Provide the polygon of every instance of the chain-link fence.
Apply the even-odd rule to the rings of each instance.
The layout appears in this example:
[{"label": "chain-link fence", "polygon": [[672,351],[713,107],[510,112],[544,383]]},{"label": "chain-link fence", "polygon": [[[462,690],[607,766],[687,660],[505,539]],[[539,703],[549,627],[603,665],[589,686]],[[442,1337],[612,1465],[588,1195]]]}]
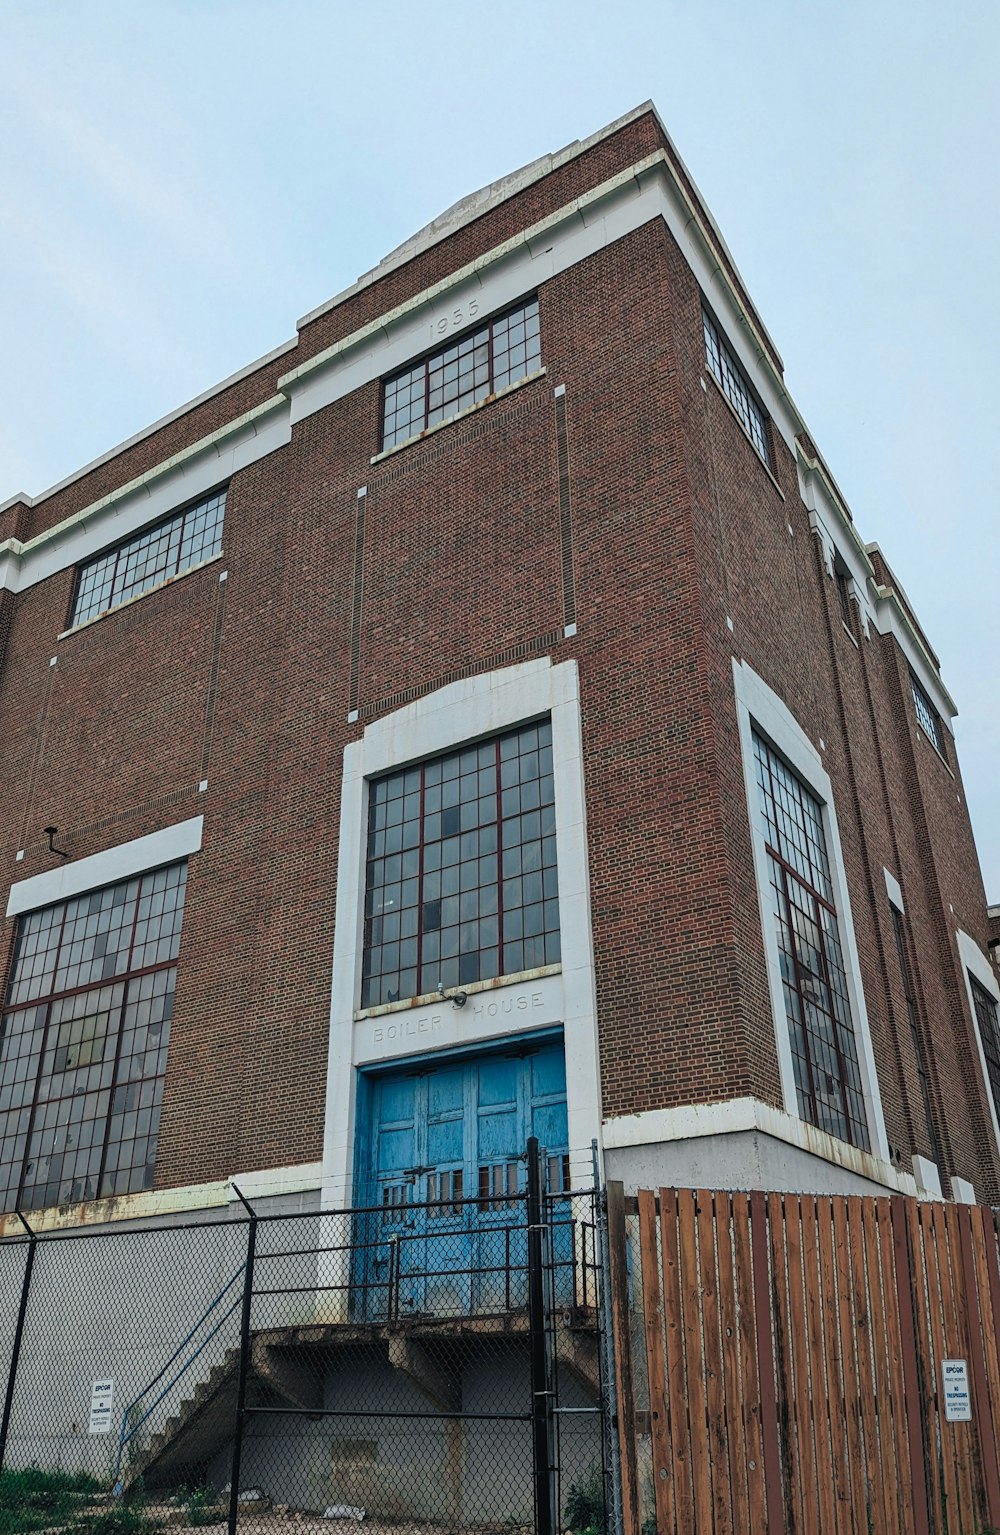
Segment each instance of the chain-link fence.
[{"label": "chain-link fence", "polygon": [[361,1521],[380,1531],[603,1530],[609,1483],[601,1315],[605,1292],[599,1205],[593,1189],[572,1190],[566,1172],[530,1146],[525,1179],[464,1199],[443,1183],[431,1201],[302,1214],[259,1214],[248,1203],[238,1219],[43,1234],[0,1242],[0,1533],[65,1530],[145,1535],[174,1526],[219,1526],[256,1532],[354,1529]]}]

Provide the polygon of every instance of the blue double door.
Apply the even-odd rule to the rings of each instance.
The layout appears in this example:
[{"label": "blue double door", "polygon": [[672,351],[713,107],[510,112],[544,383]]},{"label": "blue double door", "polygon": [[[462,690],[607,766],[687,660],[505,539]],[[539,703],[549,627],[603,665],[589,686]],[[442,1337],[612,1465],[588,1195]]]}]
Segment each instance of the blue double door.
[{"label": "blue double door", "polygon": [[[543,1171],[550,1193],[568,1188],[569,1171],[565,1064],[562,1042],[550,1041],[369,1075],[361,1084],[359,1170],[367,1213],[362,1217],[356,1274],[357,1312],[375,1320],[422,1315],[489,1315],[524,1306],[526,1300],[525,1149],[529,1136],[537,1136],[545,1156]],[[555,1246],[566,1247],[567,1237],[558,1234]]]}]

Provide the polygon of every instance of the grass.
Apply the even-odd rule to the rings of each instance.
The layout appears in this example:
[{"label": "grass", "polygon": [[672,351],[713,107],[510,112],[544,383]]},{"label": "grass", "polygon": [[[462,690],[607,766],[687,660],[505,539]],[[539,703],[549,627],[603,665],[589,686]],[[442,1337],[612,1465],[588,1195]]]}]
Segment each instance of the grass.
[{"label": "grass", "polygon": [[68,1524],[82,1509],[83,1499],[100,1490],[100,1484],[92,1477],[83,1473],[46,1472],[34,1466],[18,1470],[8,1470],[0,1474],[0,1535],[14,1535]]},{"label": "grass", "polygon": [[44,1471],[36,1466],[0,1473],[0,1535],[28,1535],[41,1530],[73,1531],[85,1535],[154,1535],[157,1526],[145,1516],[141,1500],[118,1502],[106,1508],[94,1507],[94,1496],[105,1490],[100,1482],[88,1474]]}]

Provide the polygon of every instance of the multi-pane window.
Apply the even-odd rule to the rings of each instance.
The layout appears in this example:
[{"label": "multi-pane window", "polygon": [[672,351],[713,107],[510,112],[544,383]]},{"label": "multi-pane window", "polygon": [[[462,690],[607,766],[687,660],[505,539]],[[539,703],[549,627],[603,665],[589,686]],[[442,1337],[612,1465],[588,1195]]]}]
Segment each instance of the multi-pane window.
[{"label": "multi-pane window", "polygon": [[131,1192],[152,1187],[186,880],[186,864],[178,864],[21,917],[17,930],[12,968],[0,1026],[0,1209],[31,1208]]},{"label": "multi-pane window", "polygon": [[370,787],[362,999],[362,1006],[372,1006],[557,962],[560,958],[551,726],[546,720],[374,781]]},{"label": "multi-pane window", "polygon": [[927,1057],[914,990],[913,978],[909,958],[904,915],[895,905],[890,906],[910,1028],[921,1093],[927,1139],[935,1164],[940,1168],[944,1167],[943,1153],[934,1117],[927,1066]]},{"label": "multi-pane window", "polygon": [[80,567],[69,626],[77,625],[114,608],[218,554],[221,548],[226,491],[222,490],[119,545]]},{"label": "multi-pane window", "polygon": [[985,1057],[990,1088],[997,1113],[1000,1117],[1000,1019],[997,1002],[975,977],[970,974],[969,978],[983,1053]]},{"label": "multi-pane window", "polygon": [[765,463],[771,468],[772,461],[764,413],[750,389],[739,364],[726,344],[717,326],[707,310],[703,310],[703,317],[707,364],[726,397],[732,405]]},{"label": "multi-pane window", "polygon": [[850,576],[844,571],[838,569],[835,573],[840,614],[843,623],[848,630],[852,629],[849,595],[850,593]]},{"label": "multi-pane window", "polygon": [[494,318],[387,381],[384,390],[382,448],[387,449],[418,434],[475,403],[535,372],[541,364],[538,301],[534,299],[499,317]]},{"label": "multi-pane window", "polygon": [[911,683],[915,712],[918,723],[940,753],[944,756],[944,739],[940,718],[924,688],[911,673]]},{"label": "multi-pane window", "polygon": [[777,928],[781,974],[797,1089],[802,1115],[820,1129],[866,1150],[870,1144],[824,827],[822,805],[761,736],[753,736],[756,775],[767,848],[772,908]]}]

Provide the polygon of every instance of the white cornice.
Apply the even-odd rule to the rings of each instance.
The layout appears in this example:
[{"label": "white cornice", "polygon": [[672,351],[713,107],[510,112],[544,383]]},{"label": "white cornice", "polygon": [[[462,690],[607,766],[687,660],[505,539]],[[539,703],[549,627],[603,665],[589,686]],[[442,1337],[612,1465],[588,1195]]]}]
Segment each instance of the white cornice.
[{"label": "white cornice", "polygon": [[25,543],[12,538],[0,546],[0,590],[23,591],[59,571],[81,562],[189,501],[225,482],[234,473],[290,441],[289,402],[280,394],[249,411]]},{"label": "white cornice", "polygon": [[[742,280],[704,204],[688,191],[689,176],[673,149],[658,150],[315,355],[279,379],[278,395],[35,539],[0,545],[0,589],[21,590],[113,543],[211,485],[201,484],[193,466],[216,462],[214,483],[288,442],[293,424],[370,382],[405,365],[433,345],[442,321],[473,297],[484,314],[514,302],[556,275],[657,217],[663,218],[689,263],[731,345],[799,466],[800,490],[813,522],[829,547],[838,549],[853,574],[866,626],[872,619],[879,633],[892,633],[945,720],[958,712],[907,609],[889,589],[879,588],[867,549],[825,464],[801,445],[809,429],[786,388],[773,344],[741,292]],[[550,158],[549,171],[650,109],[648,103],[586,141]],[[508,188],[503,197],[548,173],[541,161],[538,169]],[[392,267],[373,269],[380,276]]]},{"label": "white cornice", "polygon": [[23,504],[30,508],[39,505],[147,438],[181,418],[212,398],[263,368],[297,346],[299,340],[295,337],[280,344],[261,357],[248,364],[131,436],[37,495],[31,496],[24,492],[15,493],[0,503],[0,513],[17,504]]},{"label": "white cornice", "polygon": [[878,599],[876,622],[879,633],[886,635],[891,634],[896,640],[910,668],[931,698],[944,725],[953,734],[951,721],[958,713],[957,705],[945,685],[907,608],[893,588],[877,585],[875,589]]}]

